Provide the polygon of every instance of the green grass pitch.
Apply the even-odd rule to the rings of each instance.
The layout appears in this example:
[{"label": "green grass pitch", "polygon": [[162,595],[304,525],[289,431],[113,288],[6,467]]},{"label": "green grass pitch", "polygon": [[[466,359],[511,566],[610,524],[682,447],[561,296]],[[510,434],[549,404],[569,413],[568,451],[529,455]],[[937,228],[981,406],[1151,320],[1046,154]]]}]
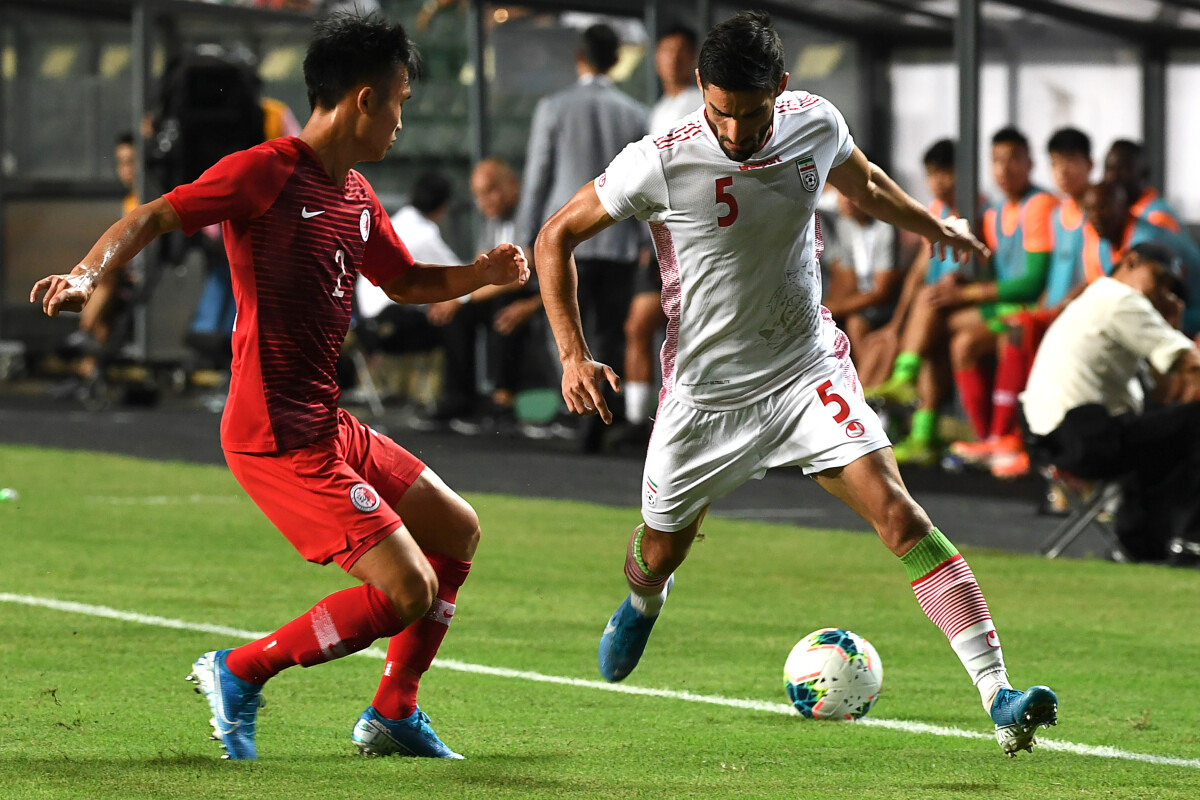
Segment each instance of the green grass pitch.
[{"label": "green grass pitch", "polygon": [[[357,758],[349,741],[351,727],[373,694],[381,661],[361,656],[283,674],[266,688],[257,763],[221,763],[216,744],[207,740],[207,709],[184,680],[193,659],[206,650],[238,644],[238,638],[15,603],[28,595],[253,631],[270,630],[351,581],[338,570],[304,563],[221,468],[28,448],[0,447],[0,485],[19,489],[21,498],[0,507],[0,798],[547,798],[742,798],[844,796],[875,798],[1195,798],[1200,796],[1200,703],[1195,682],[1200,656],[1200,572],[1091,561],[1056,561],[975,549],[965,551],[992,608],[1015,684],[1048,683],[1060,694],[1060,725],[1042,735],[1047,741],[1120,750],[1117,758],[1045,747],[1010,761],[993,741],[854,723],[817,723],[769,711],[724,707],[677,697],[649,697],[434,667],[423,682],[421,702],[442,738],[468,758],[459,762]],[[783,704],[782,661],[799,636],[825,625],[852,628],[875,643],[885,666],[884,692],[869,717],[988,734],[991,727],[963,670],[939,631],[921,613],[898,562],[871,534],[709,519],[630,685]],[[595,681],[598,634],[625,591],[621,566],[636,510],[502,496],[470,495],[483,521],[483,541],[441,656],[456,662]],[[1138,761],[1129,754],[1165,757],[1174,763]]]}]

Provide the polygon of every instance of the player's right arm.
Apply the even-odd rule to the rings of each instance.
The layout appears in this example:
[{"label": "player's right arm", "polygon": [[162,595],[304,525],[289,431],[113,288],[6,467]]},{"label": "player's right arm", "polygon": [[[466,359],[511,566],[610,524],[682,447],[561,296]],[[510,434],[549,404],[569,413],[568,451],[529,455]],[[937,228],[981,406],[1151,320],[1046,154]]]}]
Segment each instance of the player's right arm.
[{"label": "player's right arm", "polygon": [[552,327],[563,369],[562,394],[570,412],[583,415],[598,414],[609,424],[613,417],[603,398],[603,381],[619,392],[621,382],[612,368],[593,360],[584,338],[577,299],[578,278],[572,255],[574,248],[620,220],[633,216],[646,220],[667,208],[666,180],[656,145],[647,137],[625,147],[612,161],[603,174],[583,187],[544,224],[536,240],[534,266],[537,272],[543,304]]},{"label": "player's right arm", "polygon": [[139,206],[111,226],[94,245],[85,258],[68,273],[47,276],[35,283],[30,294],[30,303],[37,302],[40,295],[45,314],[52,317],[63,311],[79,312],[90,298],[100,278],[106,271],[123,266],[160,235],[179,229],[182,225],[181,219],[168,201],[161,197],[152,202]]},{"label": "player's right arm", "polygon": [[594,361],[584,337],[577,297],[578,276],[572,255],[574,248],[615,223],[601,202],[593,182],[589,182],[576,193],[571,200],[547,220],[536,239],[534,264],[537,272],[543,304],[552,328],[563,368],[562,389],[564,399],[571,413],[582,415],[600,414],[605,423],[611,423],[613,417],[602,394],[602,380],[606,380],[614,390],[620,390],[620,381],[612,367]]},{"label": "player's right arm", "polygon": [[36,302],[41,292],[44,312],[53,317],[60,311],[78,311],[88,301],[99,278],[105,271],[124,265],[158,236],[180,228],[189,236],[206,226],[233,219],[249,219],[264,213],[270,206],[290,174],[294,160],[279,156],[270,146],[261,146],[227,155],[191,183],[182,185],[156,200],[136,208],[112,226],[93,247],[86,257],[69,274],[49,276],[37,282],[31,291],[30,302]]}]

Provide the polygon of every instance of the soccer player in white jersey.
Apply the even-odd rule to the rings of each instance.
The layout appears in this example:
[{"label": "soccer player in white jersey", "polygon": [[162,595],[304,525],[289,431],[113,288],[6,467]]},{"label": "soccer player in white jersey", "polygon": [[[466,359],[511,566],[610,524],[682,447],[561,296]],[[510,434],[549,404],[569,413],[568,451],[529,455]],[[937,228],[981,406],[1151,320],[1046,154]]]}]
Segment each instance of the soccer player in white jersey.
[{"label": "soccer player in white jersey", "polygon": [[849,342],[819,302],[821,238],[813,213],[826,180],[874,217],[923,235],[937,247],[987,257],[987,250],[958,219],[939,220],[903,191],[855,146],[843,117],[827,99],[788,90],[781,42],[766,14],[744,11],[714,28],[702,46],[697,73],[705,104],[665,135],[633,142],[546,223],[537,239],[535,263],[564,371],[561,389],[571,412],[612,419],[601,390],[604,381],[617,390],[620,381],[611,368],[592,359],[580,326],[572,248],[619,220],[632,216],[650,223],[663,277],[663,307],[669,321],[661,356],[664,388],[644,467],[641,524],[632,533],[624,569],[632,593],[612,616],[599,643],[599,671],[610,681],[620,681],[634,669],[710,503],[775,466],[796,465],[867,520],[906,569],[921,608],[946,635],[978,689],[1006,754],[1032,748],[1037,726],[1056,723],[1057,697],[1044,685],[1021,692],[1011,687],[988,607],[968,564],[907,493],[880,421],[866,404],[849,356]]}]

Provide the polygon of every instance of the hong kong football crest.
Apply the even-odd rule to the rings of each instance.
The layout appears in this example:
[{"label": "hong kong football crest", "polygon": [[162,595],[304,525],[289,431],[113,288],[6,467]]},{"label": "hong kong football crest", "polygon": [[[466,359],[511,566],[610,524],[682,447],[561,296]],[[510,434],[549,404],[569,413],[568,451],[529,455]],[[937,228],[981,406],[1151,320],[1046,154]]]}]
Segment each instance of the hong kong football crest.
[{"label": "hong kong football crest", "polygon": [[368,513],[375,511],[381,506],[381,498],[377,491],[371,486],[365,483],[357,483],[350,490],[350,499],[355,508],[361,512]]},{"label": "hong kong football crest", "polygon": [[370,233],[371,217],[369,209],[364,209],[361,214],[359,222],[360,228],[360,233],[363,241],[367,243]]},{"label": "hong kong football crest", "polygon": [[812,156],[804,156],[797,161],[797,166],[803,187],[810,192],[815,192],[819,185],[819,175],[817,167]]}]

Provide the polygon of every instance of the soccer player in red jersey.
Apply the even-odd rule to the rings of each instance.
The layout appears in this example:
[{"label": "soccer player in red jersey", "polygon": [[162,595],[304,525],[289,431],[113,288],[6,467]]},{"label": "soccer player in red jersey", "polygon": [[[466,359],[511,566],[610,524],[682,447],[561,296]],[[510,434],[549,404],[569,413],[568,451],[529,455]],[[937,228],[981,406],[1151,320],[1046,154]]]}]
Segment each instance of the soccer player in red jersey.
[{"label": "soccer player in red jersey", "polygon": [[504,243],[465,267],[415,264],[367,181],[351,167],[357,162],[382,160],[400,129],[401,109],[420,70],[419,56],[402,27],[374,15],[339,14],[319,23],[303,64],[313,114],[298,137],[280,138],[226,157],[195,181],[133,210],[109,229],[71,273],[44,277],[30,292],[50,316],[84,307],[104,271],[121,267],[159,235],[182,228],[188,234],[220,221],[231,265],[238,310],[230,391],[221,427],[222,445],[230,468],[247,493],[308,561],[337,564],[362,583],[331,595],[263,639],[196,659],[191,677],[210,704],[216,734],[230,759],[256,759],[255,726],[263,683],[288,666],[310,666],[362,650],[381,637],[391,639],[379,691],[354,728],[352,738],[362,754],[461,758],[437,737],[416,701],[418,681],[432,662],[454,614],[457,591],[467,576],[480,533],[476,512],[415,456],[339,409],[334,366],[350,322],[355,276],[361,272],[398,303],[429,303],[458,297],[485,286],[526,282],[530,271],[520,248]]}]

